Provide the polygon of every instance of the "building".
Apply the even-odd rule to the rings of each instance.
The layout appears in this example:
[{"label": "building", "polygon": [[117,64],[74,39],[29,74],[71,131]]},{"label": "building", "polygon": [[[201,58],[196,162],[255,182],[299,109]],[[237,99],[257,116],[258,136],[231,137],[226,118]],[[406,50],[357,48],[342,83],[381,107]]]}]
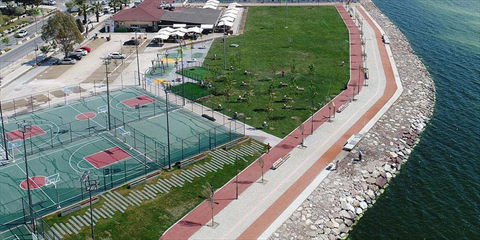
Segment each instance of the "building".
[{"label": "building", "polygon": [[174,8],[173,5],[176,1],[172,0],[145,0],[134,8],[123,10],[113,16],[110,20],[114,22],[112,23],[107,31],[116,32],[131,31],[136,28],[139,28],[147,32],[157,32],[162,27],[169,26],[173,26],[173,24],[185,24],[188,26],[199,26],[203,24],[208,24],[212,25],[216,24],[220,17],[221,11],[213,9],[189,8]]}]

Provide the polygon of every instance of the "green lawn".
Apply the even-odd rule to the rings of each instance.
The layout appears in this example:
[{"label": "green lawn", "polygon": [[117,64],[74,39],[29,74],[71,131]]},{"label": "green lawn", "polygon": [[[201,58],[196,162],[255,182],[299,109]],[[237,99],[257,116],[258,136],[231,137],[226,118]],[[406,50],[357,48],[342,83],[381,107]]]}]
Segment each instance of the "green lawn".
[{"label": "green lawn", "polygon": [[[214,172],[208,172],[204,178],[194,178],[192,183],[185,182],[184,186],[180,188],[173,188],[166,194],[159,194],[156,198],[143,202],[141,206],[129,207],[124,213],[116,212],[112,219],[100,219],[95,226],[95,237],[99,239],[136,239],[140,240],[147,239],[159,239],[168,228],[203,201],[199,196],[208,181],[216,189],[220,188],[235,176],[235,164],[226,164],[223,168]],[[89,228],[83,227],[79,233],[71,236],[66,235],[64,239],[76,239],[81,240],[88,239],[91,233]],[[248,162],[242,161],[238,161],[238,168],[240,172],[261,155],[258,152],[254,157],[245,157]],[[54,215],[46,218],[47,223],[52,227],[54,223],[67,222],[69,215],[63,218]],[[159,178],[169,178],[172,173],[179,175],[180,168],[162,174]],[[126,197],[131,190],[125,187],[117,190],[115,190]],[[211,159],[209,158],[194,164],[202,164]],[[72,214],[83,213],[89,209],[88,208]],[[158,182],[158,179],[153,179],[150,183]],[[94,207],[101,207],[100,203],[96,203]],[[143,184],[134,189],[144,188]],[[192,168],[193,164],[187,167],[187,169]],[[243,144],[250,144],[250,140]]]},{"label": "green lawn", "polygon": [[[194,100],[213,94],[213,91],[200,86],[199,84],[191,83],[192,82],[189,82],[185,83],[185,94],[186,98],[190,100]],[[177,95],[182,96],[183,92],[183,84],[181,85],[177,85],[172,88],[172,92],[176,93]]]},{"label": "green lawn", "polygon": [[[202,67],[192,67],[194,68],[184,69],[184,76],[185,76],[194,80],[201,81],[202,81],[205,79],[205,75],[210,72],[206,69]],[[182,74],[181,70],[176,73],[181,74]]]},{"label": "green lawn", "polygon": [[[205,62],[204,67],[225,77],[210,79],[218,94],[214,97],[202,101],[208,106],[222,104],[230,116],[235,112],[244,113],[248,124],[261,129],[263,121],[267,121],[269,127],[262,130],[282,138],[298,126],[298,122],[292,117],[297,116],[303,121],[310,117],[312,106],[312,92],[316,92],[313,105],[315,110],[324,105],[327,99],[337,95],[349,78],[349,67],[341,67],[341,62],[345,61],[345,66],[349,66],[349,32],[334,6],[322,6],[320,7],[288,7],[288,28],[285,28],[285,7],[250,7],[247,18],[244,35],[227,38],[227,68],[234,67],[235,71],[223,71],[223,45],[222,40],[216,40],[211,47]],[[309,67],[314,64],[314,75],[309,72]],[[239,48],[229,47],[230,44],[238,44]],[[300,92],[295,86],[305,89]],[[310,85],[314,85],[314,91],[310,90]],[[240,96],[248,100],[238,100]],[[280,73],[285,70],[285,77]],[[295,66],[293,74],[291,66]],[[245,75],[245,71],[253,73]],[[285,94],[288,100],[284,101]],[[291,80],[294,75],[296,80]],[[217,59],[213,59],[216,53]]]}]

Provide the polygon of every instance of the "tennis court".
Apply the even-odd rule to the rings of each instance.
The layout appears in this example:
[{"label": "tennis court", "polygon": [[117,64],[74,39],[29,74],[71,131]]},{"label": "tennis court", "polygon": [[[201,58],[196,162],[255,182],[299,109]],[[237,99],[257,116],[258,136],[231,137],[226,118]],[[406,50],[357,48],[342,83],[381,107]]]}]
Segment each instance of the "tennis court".
[{"label": "tennis court", "polygon": [[[55,211],[59,205],[64,207],[87,198],[85,188],[79,180],[84,171],[90,171],[91,179],[98,179],[100,184],[96,194],[126,183],[132,180],[168,166],[168,159],[173,163],[234,140],[242,136],[244,126],[240,123],[219,125],[174,104],[169,104],[170,156],[168,148],[165,99],[140,88],[127,88],[110,93],[111,109],[110,124],[112,129],[107,131],[108,119],[105,107],[107,103],[105,95],[96,96],[62,106],[42,110],[10,118],[5,126],[10,158],[15,160],[0,167],[0,192],[5,193],[0,196],[0,223],[6,223],[22,219],[24,213],[21,199],[27,196],[27,185],[23,151],[27,151],[28,165],[33,209],[41,215]],[[24,132],[23,123],[28,124]]]}]

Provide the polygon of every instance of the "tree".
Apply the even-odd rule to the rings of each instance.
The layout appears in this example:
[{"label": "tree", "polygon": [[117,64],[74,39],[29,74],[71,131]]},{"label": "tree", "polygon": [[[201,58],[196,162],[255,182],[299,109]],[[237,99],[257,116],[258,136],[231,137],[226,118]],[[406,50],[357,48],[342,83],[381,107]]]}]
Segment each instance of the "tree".
[{"label": "tree", "polygon": [[67,9],[68,12],[71,12],[73,7],[75,6],[75,2],[73,1],[68,1],[70,2],[66,2],[65,5]]},{"label": "tree", "polygon": [[313,134],[313,115],[315,111],[315,98],[317,94],[316,90],[315,81],[315,68],[314,64],[310,64],[312,65],[309,65],[309,70],[311,75],[310,84],[311,100],[311,134]]},{"label": "tree", "polygon": [[267,108],[268,116],[269,114],[269,119],[273,119],[274,104],[273,106],[274,100],[275,90],[274,81],[272,80],[268,90],[269,96],[269,100]]},{"label": "tree", "polygon": [[8,37],[4,37],[3,39],[2,37],[2,43],[6,45],[8,45],[10,43],[10,39]]},{"label": "tree", "polygon": [[42,28],[42,39],[45,41],[52,41],[55,45],[59,45],[64,53],[66,58],[73,49],[74,45],[82,42],[84,38],[79,31],[76,25],[75,20],[70,14],[66,14],[58,11],[48,21]]},{"label": "tree", "polygon": [[212,218],[211,226],[213,227],[214,225],[214,204],[215,204],[214,200],[214,196],[215,192],[213,186],[208,182],[207,182],[202,193],[202,197],[207,201],[211,208]]},{"label": "tree", "polygon": [[92,6],[93,13],[94,13],[96,17],[96,21],[99,22],[100,12],[101,14],[102,8],[101,2],[98,2],[98,1],[92,4]]},{"label": "tree", "polygon": [[44,45],[40,47],[40,51],[46,56],[51,49],[51,46],[49,45]]},{"label": "tree", "polygon": [[[88,35],[88,22],[87,20],[88,14],[92,11],[91,7],[87,2],[87,0],[75,0],[75,6],[76,4],[79,8],[78,9],[78,14],[83,16],[83,24],[87,25],[86,26],[86,32]],[[84,32],[82,31],[81,31],[82,33]]]},{"label": "tree", "polygon": [[304,144],[304,125],[301,119],[297,116],[293,116],[292,118],[297,122],[295,123],[299,126],[301,133],[301,138],[302,140],[301,145],[303,148]]},{"label": "tree", "polygon": [[265,163],[263,158],[261,158],[258,160],[259,166],[260,166],[262,171],[261,182],[262,184],[264,181],[264,167]]},{"label": "tree", "polygon": [[117,9],[121,9],[122,5],[122,0],[112,0],[109,2],[109,6],[112,7],[115,13],[117,12]]},{"label": "tree", "polygon": [[85,31],[85,30],[83,25],[80,19],[76,19],[76,23],[77,27],[81,34],[82,33]]}]

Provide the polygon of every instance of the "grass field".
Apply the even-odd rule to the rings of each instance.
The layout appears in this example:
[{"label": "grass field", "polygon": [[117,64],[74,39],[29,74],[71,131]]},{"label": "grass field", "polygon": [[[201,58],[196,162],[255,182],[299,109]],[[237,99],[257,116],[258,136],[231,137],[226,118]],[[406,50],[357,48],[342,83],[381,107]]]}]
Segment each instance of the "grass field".
[{"label": "grass field", "polygon": [[[222,104],[230,116],[235,112],[244,113],[246,118],[246,123],[257,128],[262,128],[262,122],[267,121],[269,127],[262,130],[282,138],[300,124],[292,117],[297,116],[304,122],[311,114],[313,92],[316,92],[313,103],[315,110],[324,105],[327,99],[332,97],[339,93],[349,78],[349,67],[341,67],[341,62],[345,61],[345,66],[349,66],[349,37],[347,28],[333,5],[321,7],[289,7],[288,28],[285,28],[285,8],[279,7],[253,7],[249,8],[244,35],[226,38],[227,48],[227,67],[233,66],[234,71],[223,71],[223,59],[217,56],[223,56],[223,44],[221,40],[215,41],[212,46],[206,59],[204,66],[210,70],[215,69],[225,77],[217,79],[212,78],[211,83],[215,88],[218,94],[214,97],[202,101],[208,106]],[[313,75],[308,66],[313,64],[314,68]],[[239,44],[237,48],[227,46],[231,44]],[[280,73],[285,70],[285,77]],[[240,95],[245,100],[238,100]],[[218,59],[213,60],[214,53]],[[253,73],[245,75],[245,71]],[[303,88],[303,92],[296,89]]]},{"label": "grass field", "polygon": [[[100,239],[159,239],[162,234],[173,224],[203,201],[203,199],[199,197],[206,183],[209,182],[217,190],[235,176],[235,164],[226,164],[224,167],[216,172],[208,172],[204,178],[195,178],[192,183],[186,182],[184,186],[180,188],[173,188],[166,194],[160,194],[154,199],[146,201],[141,206],[129,207],[123,214],[117,213],[112,218],[106,219],[100,219],[95,226],[95,236]],[[83,227],[79,233],[71,236],[67,236],[63,239],[88,239],[90,235],[90,228]],[[251,157],[244,157],[248,162],[238,161],[238,168],[240,172],[261,155],[259,153]],[[53,215],[45,219],[50,226],[56,223],[64,223],[69,219],[66,217],[60,217]],[[179,175],[180,169],[176,169],[169,172],[163,173],[160,178],[168,178],[172,174]],[[131,190],[125,187],[115,190],[126,197]],[[75,213],[75,215],[85,213],[89,208],[85,208]],[[195,163],[195,165],[202,164],[211,160],[210,158]],[[95,204],[94,207],[100,208],[102,201]],[[135,188],[135,189],[142,188],[144,184]],[[191,164],[187,169],[194,168]],[[154,179],[151,183],[159,179]],[[244,143],[249,145],[249,142]]]},{"label": "grass field", "polygon": [[[201,81],[205,79],[205,75],[210,72],[208,70],[202,67],[192,67],[194,68],[184,69],[184,74],[185,76],[198,81]],[[182,74],[181,70],[176,73],[181,74]]]},{"label": "grass field", "polygon": [[[213,94],[213,91],[207,89],[203,87],[202,87],[198,84],[188,82],[186,83],[185,84],[185,95],[187,99],[192,100],[196,100],[196,99],[204,97],[208,95]],[[183,92],[183,84],[172,87],[172,91],[177,94],[177,95],[182,96]]]}]

